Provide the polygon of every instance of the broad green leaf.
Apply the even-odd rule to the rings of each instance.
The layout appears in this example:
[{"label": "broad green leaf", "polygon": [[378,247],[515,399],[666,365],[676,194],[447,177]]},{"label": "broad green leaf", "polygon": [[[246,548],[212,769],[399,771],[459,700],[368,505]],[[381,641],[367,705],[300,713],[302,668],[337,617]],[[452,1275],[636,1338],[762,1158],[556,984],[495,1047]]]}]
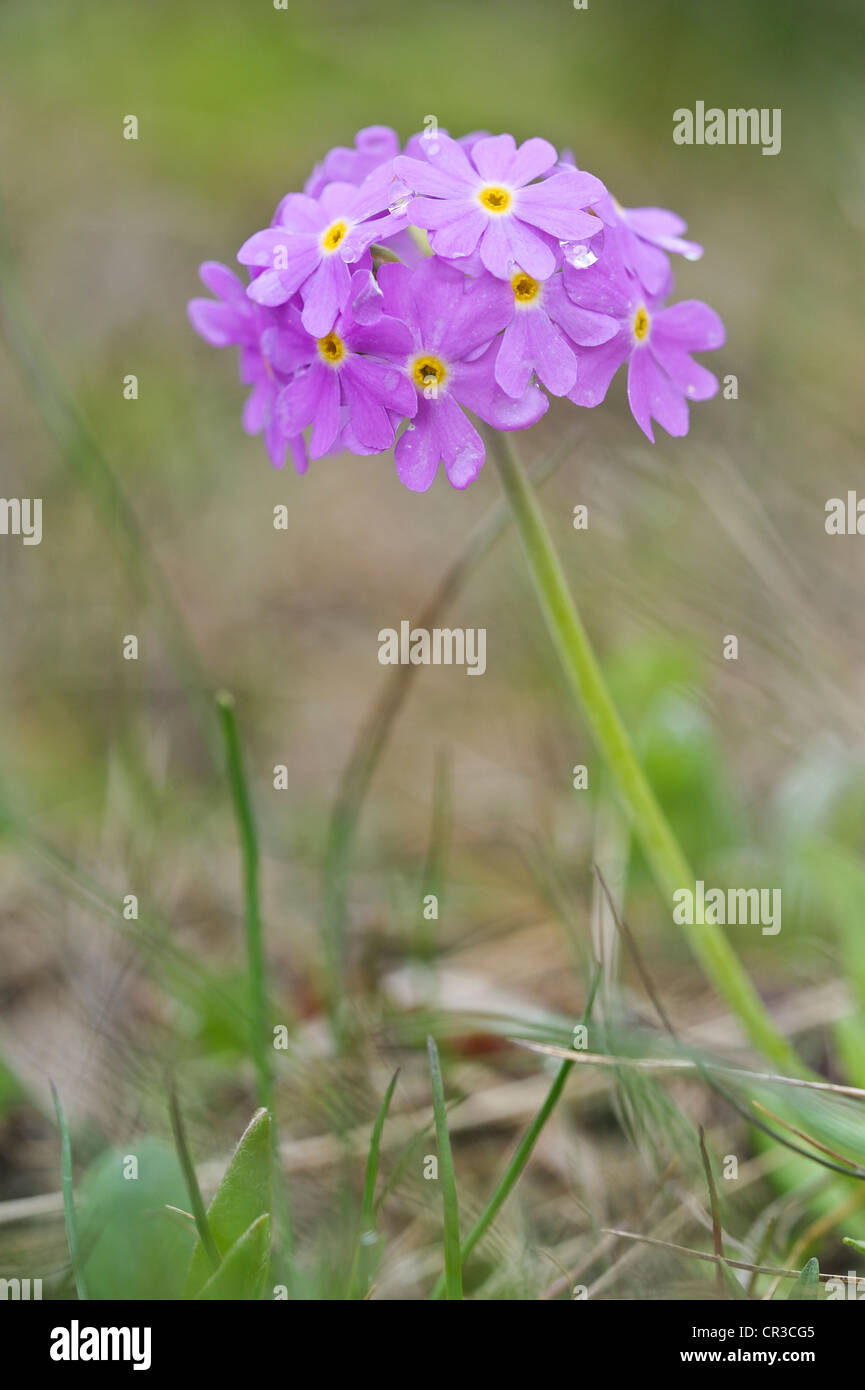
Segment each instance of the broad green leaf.
[{"label": "broad green leaf", "polygon": [[262,1294],[270,1260],[270,1239],[271,1223],[269,1215],[263,1214],[256,1219],[227,1252],[218,1270],[210,1277],[196,1296],[196,1301],[227,1300],[259,1300]]},{"label": "broad green leaf", "polygon": [[82,1263],[88,1296],[94,1300],[179,1300],[182,1296],[183,1282],[194,1240],[194,1232],[178,1222],[166,1208],[172,1206],[185,1209],[188,1200],[182,1172],[174,1152],[157,1139],[146,1137],[127,1142],[126,1147],[106,1151],[86,1170],[77,1187],[76,1199]]},{"label": "broad green leaf", "polygon": [[[241,1139],[207,1213],[208,1223],[220,1256],[224,1259],[231,1248],[260,1216],[271,1213],[271,1124],[269,1111],[262,1108],[255,1113]],[[201,1242],[197,1239],[189,1268],[184,1297],[194,1298],[214,1273]]]},{"label": "broad green leaf", "polygon": [[811,1258],[805,1265],[794,1284],[788,1296],[788,1300],[813,1300],[818,1297],[819,1287],[819,1264],[817,1258]]}]

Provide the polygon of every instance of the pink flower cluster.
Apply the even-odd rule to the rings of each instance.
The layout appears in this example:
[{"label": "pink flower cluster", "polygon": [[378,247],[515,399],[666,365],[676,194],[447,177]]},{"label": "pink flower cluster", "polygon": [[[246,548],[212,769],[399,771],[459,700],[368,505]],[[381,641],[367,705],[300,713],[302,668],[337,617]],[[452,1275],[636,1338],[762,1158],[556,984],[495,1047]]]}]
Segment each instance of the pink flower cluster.
[{"label": "pink flower cluster", "polygon": [[341,451],[372,455],[394,448],[398,476],[411,490],[427,490],[442,462],[452,486],[463,489],[477,478],[484,461],[484,442],[472,417],[502,431],[528,428],[546,412],[549,393],[588,408],[601,404],[616,370],[627,361],[628,399],[636,422],[653,443],[653,419],[675,437],[688,433],[688,400],[706,400],[718,390],[717,378],[691,356],[724,344],[724,325],[707,304],[691,300],[664,307],[673,285],[668,252],[698,258],[702,248],[681,238],[686,226],[672,213],[658,208],[623,209],[594,175],[580,170],[544,139],[475,133],[458,141],[439,129],[413,137],[402,152],[394,130],[373,126],[358,133],[353,148],[334,148],[312,174],[303,193],[289,193],[277,207],[271,226],[252,235],[237,252],[250,283],[214,261],[201,266],[201,279],[216,299],[193,298],[188,311],[195,330],[212,345],[239,347],[241,380],[251,388],[242,417],[247,433],[263,432],[272,463],[281,468],[289,450],[299,473],[314,459]]}]

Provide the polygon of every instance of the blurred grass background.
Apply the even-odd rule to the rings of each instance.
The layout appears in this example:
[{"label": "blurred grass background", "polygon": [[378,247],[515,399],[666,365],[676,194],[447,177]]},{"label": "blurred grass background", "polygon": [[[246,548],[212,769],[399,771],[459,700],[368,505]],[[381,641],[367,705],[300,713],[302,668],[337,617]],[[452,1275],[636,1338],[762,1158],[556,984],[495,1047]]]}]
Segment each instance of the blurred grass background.
[{"label": "blurred grass background", "polygon": [[[677,298],[706,298],[725,318],[729,338],[712,369],[737,375],[740,396],[695,408],[688,439],[647,445],[628,414],[622,378],[597,412],[557,403],[521,446],[537,464],[565,442],[567,455],[542,495],[574,589],[664,804],[705,882],[784,886],[782,935],[731,929],[762,990],[816,1065],[865,1080],[859,880],[863,832],[863,559],[860,539],[825,536],[825,500],[863,486],[863,12],[855,0],[806,3],[566,3],[400,5],[209,0],[149,4],[6,0],[0,12],[0,196],[27,316],[135,515],[147,549],[132,545],[116,495],[99,491],[81,455],[52,441],[53,383],[21,387],[22,329],[4,286],[2,495],[44,498],[42,546],[0,538],[1,1003],[0,1200],[56,1191],[59,1171],[47,1078],[61,1088],[82,1158],[166,1124],[161,1066],[177,1061],[199,1156],[213,1157],[233,1141],[253,1090],[245,1036],[241,901],[234,829],[211,718],[187,688],[154,572],[161,568],[200,663],[193,685],[234,691],[263,845],[264,905],[275,1021],[303,1021],[297,1066],[277,1060],[277,1109],[287,1143],[373,1119],[418,981],[407,967],[434,942],[441,1007],[481,1008],[480,997],[577,1020],[586,997],[590,927],[602,918],[590,866],[596,857],[625,888],[627,913],[671,1009],[685,1023],[723,1018],[628,846],[585,732],[573,717],[511,533],[477,564],[448,610],[448,625],[488,628],[487,675],[424,668],[394,728],[360,825],[349,890],[348,983],[358,1042],[351,1058],[329,1058],[323,1036],[321,873],[329,814],[353,740],[384,685],[376,632],[415,617],[498,494],[490,468],[469,491],[411,495],[396,480],[392,458],[323,460],[303,479],[272,471],[260,442],[242,435],[235,363],[197,340],[184,315],[202,259],[226,261],[327,150],[369,123],[393,124],[405,139],[431,114],[455,134],[479,128],[548,137],[601,177],[624,204],[672,206],[707,250],[702,262],[676,264]],[[578,1242],[613,1211],[625,1219],[644,1197],[604,1087],[594,1119],[583,1105],[541,1150],[507,1230],[510,1241]],[[695,104],[783,109],[783,151],[674,146],[672,112]],[[471,1050],[445,1058],[464,1095],[538,1077],[537,1058]],[[475,1200],[511,1145],[513,1118],[471,1127],[457,1141],[457,1169]],[[449,767],[443,909],[437,924],[420,919],[437,763]],[[181,987],[167,972],[162,940],[130,935],[119,913],[128,892],[202,971]],[[300,1226],[316,1229],[329,1179],[314,1167],[300,1173]],[[409,1169],[395,1187],[409,1231],[428,1196]],[[405,1071],[406,1102],[429,1103],[423,1053],[413,1050]],[[689,1115],[717,1120],[712,1099],[687,1093]],[[34,1237],[29,1226],[9,1226],[11,1258]],[[140,661],[120,660],[124,634],[140,636]],[[590,794],[571,789],[574,764],[589,765]],[[571,529],[575,503],[589,506],[589,531]],[[721,660],[722,639],[739,635],[739,661]],[[288,765],[290,790],[273,791],[273,765]],[[419,1287],[422,1260],[390,1288]],[[275,504],[289,506],[289,531],[272,528]],[[123,400],[125,374],[139,376],[140,399]],[[121,138],[128,113],[139,117],[139,140]]]}]

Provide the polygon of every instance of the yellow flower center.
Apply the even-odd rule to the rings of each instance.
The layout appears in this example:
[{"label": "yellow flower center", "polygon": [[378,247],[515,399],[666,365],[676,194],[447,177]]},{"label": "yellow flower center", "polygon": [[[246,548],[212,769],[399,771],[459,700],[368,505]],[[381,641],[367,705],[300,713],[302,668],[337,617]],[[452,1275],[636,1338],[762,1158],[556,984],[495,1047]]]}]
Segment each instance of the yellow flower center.
[{"label": "yellow flower center", "polygon": [[650,326],[650,319],[645,307],[641,306],[635,315],[633,327],[634,334],[638,341],[642,341],[648,335]]},{"label": "yellow flower center", "polygon": [[332,365],[341,361],[345,354],[345,348],[343,343],[336,333],[332,332],[324,337],[319,339],[317,344],[319,352],[325,362]]},{"label": "yellow flower center", "polygon": [[509,190],[501,186],[495,185],[489,185],[481,190],[479,196],[480,202],[488,211],[499,214],[506,212],[510,206],[512,200],[512,196]]},{"label": "yellow flower center", "polygon": [[519,271],[513,276],[511,283],[517,303],[526,304],[532,302],[537,296],[540,290],[540,283],[525,272]]},{"label": "yellow flower center", "polygon": [[329,252],[335,251],[346,236],[348,230],[348,226],[344,220],[339,220],[331,225],[324,233],[322,237],[322,245],[325,250]]},{"label": "yellow flower center", "polygon": [[414,360],[411,367],[411,373],[415,384],[421,390],[432,385],[441,386],[447,377],[447,370],[444,363],[439,359],[428,354],[420,354]]}]

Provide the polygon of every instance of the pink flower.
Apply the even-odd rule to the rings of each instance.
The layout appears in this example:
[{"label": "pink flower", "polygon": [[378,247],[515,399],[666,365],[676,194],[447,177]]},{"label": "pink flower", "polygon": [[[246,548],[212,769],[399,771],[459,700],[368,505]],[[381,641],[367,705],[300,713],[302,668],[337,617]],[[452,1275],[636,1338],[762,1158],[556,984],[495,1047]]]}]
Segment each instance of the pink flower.
[{"label": "pink flower", "polygon": [[467,408],[493,427],[504,430],[522,429],[536,422],[548,409],[548,400],[538,388],[530,385],[517,401],[510,398],[495,381],[496,338],[513,311],[492,277],[472,281],[434,259],[427,259],[414,269],[386,263],[379,272],[386,312],[410,328],[412,343],[406,366],[416,392],[416,413],[396,444],[395,458],[398,475],[411,490],[424,491],[431,486],[441,461],[454,488],[464,488],[477,478],[485,458],[484,442],[462,408]]},{"label": "pink flower", "polygon": [[528,139],[518,149],[511,134],[479,138],[468,150],[440,131],[435,146],[427,149],[427,163],[401,155],[393,161],[394,172],[416,195],[407,208],[411,224],[428,229],[433,252],[446,259],[470,257],[477,247],[483,266],[498,278],[509,279],[518,267],[537,279],[546,280],[555,270],[558,259],[555,241],[589,239],[601,230],[600,221],[587,213],[587,207],[605,195],[604,185],[592,175],[576,171],[548,174],[558,159],[553,145],[541,138]]},{"label": "pink flower", "polygon": [[258,303],[270,306],[282,304],[299,291],[303,302],[303,324],[316,337],[326,334],[348,302],[351,276],[350,266],[358,262],[372,242],[394,234],[405,226],[406,218],[383,213],[392,194],[392,173],[387,163],[372,172],[358,188],[348,183],[329,183],[316,200],[304,194],[288,194],[277,209],[276,225],[252,235],[238,251],[238,260],[244,265],[264,268],[249,286],[248,295]]},{"label": "pink flower", "polygon": [[578,306],[607,314],[619,321],[619,332],[599,346],[585,348],[581,354],[576,385],[567,395],[577,405],[593,407],[601,403],[618,368],[628,361],[628,398],[634,419],[653,444],[652,418],[673,436],[685,436],[689,426],[688,400],[708,400],[718,391],[717,377],[692,359],[691,352],[719,348],[725,341],[725,330],[719,316],[703,302],[689,299],[664,309],[662,296],[649,295],[636,277],[625,268],[620,248],[613,239],[605,239],[604,253],[597,263],[585,269],[564,268],[564,283],[568,294]]}]

